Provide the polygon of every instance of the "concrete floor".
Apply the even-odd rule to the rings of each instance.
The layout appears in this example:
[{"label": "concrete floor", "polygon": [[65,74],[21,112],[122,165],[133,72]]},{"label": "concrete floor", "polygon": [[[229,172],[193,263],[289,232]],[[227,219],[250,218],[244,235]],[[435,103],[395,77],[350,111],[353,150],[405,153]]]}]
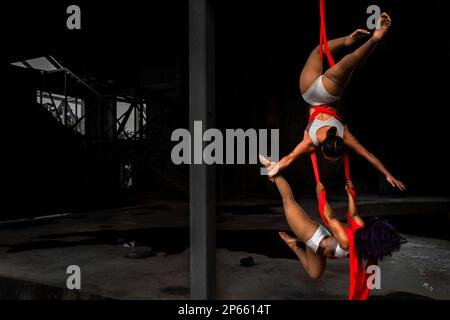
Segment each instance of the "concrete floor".
[{"label": "concrete floor", "polygon": [[[0,298],[7,299],[184,299],[189,299],[189,251],[182,247],[178,252],[160,253],[156,256],[143,259],[129,259],[127,253],[148,249],[144,246],[126,247],[133,244],[121,239],[113,239],[125,231],[141,230],[149,236],[159,228],[186,227],[189,219],[187,203],[168,203],[156,202],[145,206],[110,211],[71,215],[66,217],[0,225]],[[348,286],[348,261],[328,261],[327,270],[322,278],[316,281],[309,280],[296,259],[272,258],[265,255],[235,250],[217,249],[217,271],[218,299],[345,299]],[[450,299],[450,241],[405,235],[409,242],[403,246],[401,251],[381,264],[382,277],[381,290],[374,291],[373,296],[383,296],[398,292],[405,292],[435,299]],[[219,207],[218,226],[219,230],[288,230],[279,203],[257,200],[240,203],[224,203]],[[438,211],[450,212],[450,201],[446,199],[384,199],[376,197],[362,197],[359,204],[369,215],[394,211],[398,214],[427,210],[432,214]],[[66,268],[70,265],[78,265],[81,269],[81,291],[66,290]],[[240,266],[240,259],[252,255],[257,265],[247,268]],[[314,212],[315,201],[302,201],[307,211]],[[334,208],[343,208],[343,204],[335,203]],[[171,243],[171,239],[164,239],[160,241]],[[240,214],[233,214],[237,209]]]}]

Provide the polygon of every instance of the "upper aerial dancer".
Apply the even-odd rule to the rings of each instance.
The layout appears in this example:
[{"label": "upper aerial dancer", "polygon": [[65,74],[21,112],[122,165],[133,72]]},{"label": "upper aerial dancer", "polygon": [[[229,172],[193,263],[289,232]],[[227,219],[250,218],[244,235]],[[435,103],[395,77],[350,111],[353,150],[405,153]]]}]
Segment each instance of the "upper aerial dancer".
[{"label": "upper aerial dancer", "polygon": [[[347,227],[335,217],[332,209],[327,201],[324,207],[324,214],[325,222],[331,233],[319,223],[311,219],[304,209],[295,201],[289,184],[279,173],[269,179],[277,186],[282,198],[284,211],[289,227],[295,235],[295,239],[284,232],[278,233],[282,239],[297,256],[301,264],[310,278],[317,279],[322,276],[326,266],[326,259],[337,259],[350,258],[350,264],[354,264],[350,269],[351,284],[349,290],[349,299],[366,299],[370,290],[366,284],[367,275],[362,265],[362,260],[367,260],[367,266],[376,264],[378,260],[388,257],[400,249],[402,238],[392,226],[386,220],[375,217],[363,220],[359,214],[355,200],[350,191],[353,187],[351,181],[347,181],[346,187],[348,202]],[[262,165],[270,170],[277,164],[260,155],[260,161]],[[320,182],[316,188],[318,199],[324,190],[324,186]],[[305,249],[299,246],[298,241],[305,243]]]},{"label": "upper aerial dancer", "polygon": [[[337,114],[337,104],[354,70],[363,63],[386,34],[391,26],[391,19],[385,12],[380,17],[380,26],[367,41],[353,52],[345,56],[338,62],[323,73],[321,45],[317,46],[310,55],[301,73],[299,85],[303,98],[310,106],[310,122],[304,133],[303,139],[289,155],[283,157],[280,161],[269,173],[270,178],[288,166],[301,155],[313,153],[319,147],[326,159],[332,161],[340,159],[344,151],[344,147],[348,147],[367,160],[380,172],[385,176],[388,183],[402,191],[406,189],[404,184],[393,176],[380,161],[363,146],[358,141],[338,117],[331,114]],[[348,36],[328,41],[329,53],[335,53],[344,47],[352,46],[357,40],[371,36],[369,32],[363,29],[359,29]]]}]

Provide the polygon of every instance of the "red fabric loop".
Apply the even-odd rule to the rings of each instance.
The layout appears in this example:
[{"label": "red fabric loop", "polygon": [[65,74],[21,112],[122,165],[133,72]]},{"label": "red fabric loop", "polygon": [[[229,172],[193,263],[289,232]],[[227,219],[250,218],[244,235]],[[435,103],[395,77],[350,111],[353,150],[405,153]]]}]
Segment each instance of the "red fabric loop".
[{"label": "red fabric loop", "polygon": [[320,29],[320,49],[319,47],[321,60],[323,61],[323,50],[325,50],[328,62],[330,66],[331,67],[335,65],[335,63],[331,53],[329,49],[328,44],[326,33],[325,12],[325,0],[320,0],[320,22],[321,20]]},{"label": "red fabric loop", "polygon": [[319,114],[324,113],[329,115],[341,121],[342,121],[342,118],[337,113],[330,109],[330,108],[335,106],[335,104],[331,103],[332,104],[328,104],[317,106],[313,106],[312,108],[313,112],[310,116],[309,119],[308,124],[312,122]]}]

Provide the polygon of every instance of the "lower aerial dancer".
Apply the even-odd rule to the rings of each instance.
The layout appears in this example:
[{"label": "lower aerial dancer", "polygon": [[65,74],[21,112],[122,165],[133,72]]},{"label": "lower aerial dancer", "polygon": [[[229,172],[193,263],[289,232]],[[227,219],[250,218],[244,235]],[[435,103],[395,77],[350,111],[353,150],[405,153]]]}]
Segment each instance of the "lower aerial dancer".
[{"label": "lower aerial dancer", "polygon": [[[295,239],[284,232],[278,233],[282,239],[297,256],[301,264],[311,279],[319,279],[324,272],[327,259],[339,259],[348,258],[353,259],[350,263],[355,265],[351,270],[351,284],[349,292],[349,299],[366,299],[370,290],[366,285],[366,272],[359,264],[365,259],[369,266],[399,250],[403,239],[394,228],[386,220],[376,217],[371,218],[364,221],[359,214],[357,209],[356,200],[349,191],[353,188],[351,181],[347,181],[346,187],[348,202],[347,227],[336,218],[331,207],[327,201],[324,208],[324,214],[329,231],[319,223],[311,219],[305,211],[295,200],[291,189],[288,183],[279,173],[269,178],[276,186],[282,198],[285,215],[290,228],[295,235]],[[277,164],[269,161],[264,156],[260,156],[260,162],[270,171]],[[324,187],[320,182],[316,187],[317,197],[324,191]],[[304,249],[299,245],[298,240],[306,244]]]}]

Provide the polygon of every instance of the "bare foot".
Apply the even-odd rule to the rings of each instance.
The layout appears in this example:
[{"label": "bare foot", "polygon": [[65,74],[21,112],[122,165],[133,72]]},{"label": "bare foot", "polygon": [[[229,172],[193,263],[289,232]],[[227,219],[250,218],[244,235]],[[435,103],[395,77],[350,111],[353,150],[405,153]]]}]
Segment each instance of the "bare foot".
[{"label": "bare foot", "polygon": [[370,32],[364,29],[358,29],[355,31],[350,35],[346,37],[345,44],[346,46],[350,46],[352,45],[358,40],[364,37],[366,37],[370,35]]},{"label": "bare foot", "polygon": [[290,236],[284,232],[279,232],[279,235],[284,242],[293,250],[295,250],[297,247],[297,239]]},{"label": "bare foot", "polygon": [[[276,166],[277,164],[274,162],[269,161],[267,158],[262,155],[259,155],[259,160],[262,165],[266,168],[267,168],[269,172],[273,170]],[[275,176],[268,176],[269,180],[272,182],[276,181],[275,180]]]},{"label": "bare foot", "polygon": [[381,14],[380,21],[380,29],[376,29],[373,34],[373,36],[372,36],[375,41],[379,41],[383,39],[385,35],[391,26],[392,22],[391,19],[388,14],[384,12],[384,13]]},{"label": "bare foot", "polygon": [[259,156],[259,160],[262,165],[267,168],[268,166],[269,168],[272,162],[264,156],[260,154]]}]

